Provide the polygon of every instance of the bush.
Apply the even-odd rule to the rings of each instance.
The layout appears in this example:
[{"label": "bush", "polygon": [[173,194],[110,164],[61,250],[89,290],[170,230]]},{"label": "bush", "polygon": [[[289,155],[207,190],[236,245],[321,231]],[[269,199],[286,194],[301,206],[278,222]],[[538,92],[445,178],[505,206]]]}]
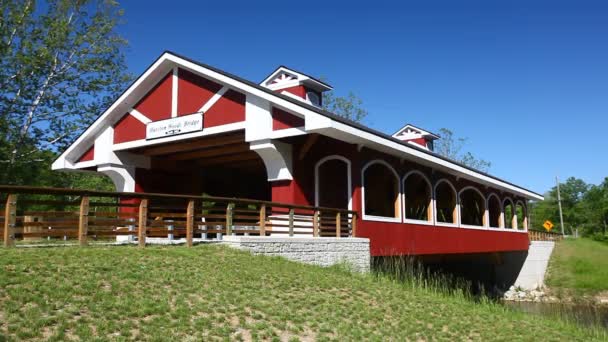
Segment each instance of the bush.
[{"label": "bush", "polygon": [[608,244],[608,235],[607,235],[600,233],[596,233],[591,236],[591,238],[592,240],[605,243]]}]

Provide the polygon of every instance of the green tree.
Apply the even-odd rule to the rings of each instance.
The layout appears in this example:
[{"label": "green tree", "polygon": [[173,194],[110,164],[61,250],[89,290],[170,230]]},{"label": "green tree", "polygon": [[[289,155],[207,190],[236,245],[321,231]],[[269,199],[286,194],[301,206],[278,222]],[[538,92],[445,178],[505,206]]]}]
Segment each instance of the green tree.
[{"label": "green tree", "polygon": [[41,184],[40,177],[45,177],[56,152],[64,148],[107,107],[126,86],[130,78],[126,71],[123,50],[127,42],[115,32],[123,14],[116,1],[74,0],[49,0],[42,4],[29,0],[5,0],[1,2],[0,35],[0,128],[0,183]]},{"label": "green tree", "polygon": [[456,137],[454,133],[450,129],[442,128],[439,131],[440,139],[436,141],[434,151],[440,155],[459,162],[463,164],[486,173],[491,166],[491,162],[476,157],[470,152],[463,152],[463,149],[469,138]]},{"label": "green tree", "polygon": [[349,92],[346,97],[336,96],[333,91],[328,91],[323,94],[323,108],[337,115],[356,122],[362,122],[369,113],[363,107],[363,101],[352,92]]}]

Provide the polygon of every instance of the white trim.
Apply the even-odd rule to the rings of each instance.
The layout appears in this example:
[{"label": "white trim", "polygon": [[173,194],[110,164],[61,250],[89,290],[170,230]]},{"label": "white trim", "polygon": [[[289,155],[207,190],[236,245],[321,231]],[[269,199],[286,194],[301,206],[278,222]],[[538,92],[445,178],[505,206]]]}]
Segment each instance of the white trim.
[{"label": "white trim", "polygon": [[[314,84],[318,88],[325,90],[329,90],[333,89],[331,86],[321,83],[311,78],[311,77],[283,66],[282,66],[273,71],[269,76],[259,83],[260,85],[270,89],[282,88],[292,86],[291,83],[297,83],[294,85],[297,85],[308,82]],[[293,76],[297,79],[291,82],[290,80],[288,86],[281,82],[280,86],[276,85],[268,84],[267,83],[273,80],[279,73],[286,73]]]},{"label": "white trim", "polygon": [[90,161],[78,162],[73,165],[74,169],[81,169],[86,168],[93,167],[97,165],[97,162],[94,160],[88,160]]},{"label": "white trim", "polygon": [[456,176],[466,178],[475,182],[493,186],[532,199],[542,200],[543,196],[538,195],[519,187],[507,183],[440,158],[436,155],[425,153],[415,147],[404,145],[369,132],[342,123],[282,98],[277,94],[270,93],[167,52],[162,55],[99,117],[57,160],[53,165],[54,169],[64,168],[72,161],[65,158],[77,158],[81,153],[84,145],[89,145],[102,128],[112,124],[123,111],[130,107],[157,83],[156,81],[177,65],[181,67],[209,78],[218,83],[232,87],[251,95],[259,97],[297,113],[306,116],[306,128],[309,133],[322,131],[326,134],[348,142],[365,145],[376,150],[401,157],[405,154],[418,163],[444,170]]},{"label": "white trim", "polygon": [[269,139],[252,142],[250,144],[250,150],[254,151],[260,156],[264,163],[267,174],[268,181],[293,180],[292,159],[292,145],[278,141],[272,141]]},{"label": "white trim", "polygon": [[434,222],[427,221],[423,220],[410,219],[404,218],[402,223],[409,224],[426,225],[433,226],[435,225]]},{"label": "white trim", "polygon": [[[433,188],[433,196],[434,202],[433,200],[434,221],[435,225],[450,227],[458,227],[460,222],[459,217],[460,214],[458,192],[453,184],[446,178],[442,178],[436,182]],[[453,223],[438,221],[437,212],[438,214],[437,207],[437,194],[436,190],[439,185],[445,182],[452,189],[455,203],[454,202],[453,216],[453,220],[457,223],[451,222]]]},{"label": "white trim", "polygon": [[[401,182],[402,195],[401,196],[402,203],[401,206],[403,211],[402,215],[404,222],[415,223],[425,222],[430,224],[434,224],[434,208],[433,187],[431,182],[425,174],[418,170],[411,170],[402,177]],[[405,193],[406,189],[405,182],[410,175],[416,174],[421,176],[428,185],[430,200],[429,206],[431,207],[426,209],[430,209],[430,214],[426,220],[408,219],[406,213],[407,204],[407,199]]]},{"label": "white trim", "polygon": [[121,143],[113,145],[113,150],[116,151],[127,150],[147,146],[151,146],[174,141],[183,140],[217,134],[232,131],[241,130],[245,128],[245,122],[237,122],[229,124],[205,128],[201,131],[163,138],[148,140],[143,139]]},{"label": "white trim", "polygon": [[[436,155],[423,152],[416,148],[387,139],[357,128],[335,121],[331,121],[331,127],[327,131],[332,129],[341,132],[338,135],[340,139],[355,144],[364,143],[368,148],[372,148],[378,151],[383,152],[402,157],[404,153],[415,159],[414,161],[440,170],[443,168],[449,173],[455,176],[465,178],[477,183],[484,185],[491,185],[512,192],[519,194],[527,198],[540,200],[544,200],[544,197],[481,173],[469,169],[444,159]],[[375,146],[371,147],[374,142]]]},{"label": "white trim", "polygon": [[288,128],[279,130],[275,130],[270,133],[270,138],[272,139],[276,139],[293,136],[303,135],[307,134],[304,127],[296,127],[292,128]]},{"label": "white trim", "polygon": [[[374,160],[370,161],[362,168],[361,173],[361,196],[362,218],[364,220],[374,221],[391,222],[402,222],[402,212],[401,195],[402,195],[400,178],[398,174],[394,168],[390,164],[383,160],[379,159]],[[369,215],[365,214],[365,172],[368,168],[375,164],[380,164],[386,166],[394,175],[397,182],[397,191],[398,201],[397,201],[399,208],[396,209],[396,213],[399,217],[385,217],[381,216]]]},{"label": "white trim", "polygon": [[149,124],[148,123],[152,122],[152,120],[134,108],[133,108],[129,111],[129,115],[133,116],[136,119],[145,125]]},{"label": "white trim", "polygon": [[[462,227],[475,227],[484,228],[484,229],[488,228],[487,223],[486,212],[487,212],[486,203],[486,198],[482,192],[480,190],[473,186],[464,186],[458,193],[458,201],[459,205],[458,209],[459,215],[459,226]],[[463,224],[462,221],[461,207],[460,206],[461,202],[460,197],[463,192],[468,190],[471,189],[477,192],[481,197],[483,201],[484,207],[484,212],[482,216],[482,224],[481,226]],[[485,223],[483,222],[485,219]]]},{"label": "white trim", "polygon": [[318,161],[315,165],[315,206],[319,207],[319,191],[320,193],[319,184],[319,169],[322,164],[328,161],[333,160],[339,160],[346,163],[347,169],[347,187],[348,209],[352,211],[352,174],[351,161],[343,156],[337,155],[331,155],[323,158]]},{"label": "white trim", "polygon": [[198,111],[199,112],[203,112],[203,113],[209,110],[213,105],[217,103],[222,96],[230,89],[224,85],[220,90],[211,97]]},{"label": "white trim", "polygon": [[177,117],[178,111],[177,112],[178,106],[178,85],[179,81],[178,74],[178,69],[177,67],[173,67],[172,74],[172,88],[171,117]]},{"label": "white trim", "polygon": [[434,226],[444,227],[455,228],[459,228],[459,225],[457,224],[451,223],[439,222],[435,222]]}]

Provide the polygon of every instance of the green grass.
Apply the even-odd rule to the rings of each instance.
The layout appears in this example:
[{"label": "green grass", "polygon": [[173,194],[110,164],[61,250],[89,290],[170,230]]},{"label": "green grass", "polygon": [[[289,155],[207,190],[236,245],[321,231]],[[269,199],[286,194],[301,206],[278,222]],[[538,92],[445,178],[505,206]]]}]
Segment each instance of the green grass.
[{"label": "green grass", "polygon": [[584,294],[593,295],[608,290],[608,245],[604,243],[582,238],[577,239],[566,239],[556,244],[550,261],[547,281],[547,285],[551,288],[557,290],[569,290],[579,294]]},{"label": "green grass", "polygon": [[384,276],[352,274],[339,267],[323,268],[293,263],[280,258],[261,257],[219,246],[203,245],[189,249],[184,247],[151,247],[144,249],[128,246],[117,247],[0,249],[0,340],[46,339],[53,340],[240,340],[438,340],[442,341],[465,340],[537,340],[550,341],[603,339],[605,334],[596,330],[585,330],[567,322],[529,316],[486,301],[474,302],[461,295],[448,295],[429,287],[394,281]]}]

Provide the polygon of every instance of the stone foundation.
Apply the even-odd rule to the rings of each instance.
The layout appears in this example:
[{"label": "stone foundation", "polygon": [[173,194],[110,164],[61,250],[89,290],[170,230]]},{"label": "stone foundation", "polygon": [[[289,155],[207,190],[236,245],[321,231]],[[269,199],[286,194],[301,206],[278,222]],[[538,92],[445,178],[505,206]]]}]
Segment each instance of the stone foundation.
[{"label": "stone foundation", "polygon": [[322,266],[329,266],[341,263],[347,263],[354,271],[361,272],[369,272],[370,268],[370,256],[369,239],[365,238],[334,238],[322,237],[314,238],[292,237],[270,237],[248,236],[224,236],[221,243],[243,250],[247,250],[255,254],[259,254],[273,256],[280,256],[293,261]]}]

